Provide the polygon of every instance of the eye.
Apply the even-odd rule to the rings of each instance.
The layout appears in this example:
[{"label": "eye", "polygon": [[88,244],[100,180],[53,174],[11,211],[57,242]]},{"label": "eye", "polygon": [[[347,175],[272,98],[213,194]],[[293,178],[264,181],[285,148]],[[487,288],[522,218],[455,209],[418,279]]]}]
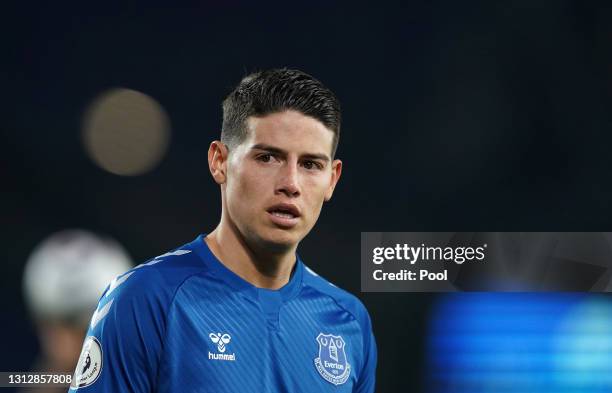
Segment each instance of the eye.
[{"label": "eye", "polygon": [[308,160],[303,162],[303,167],[308,170],[312,170],[316,169],[319,170],[323,168],[323,165],[318,162],[310,160]]},{"label": "eye", "polygon": [[264,162],[266,163],[271,161],[272,155],[268,153],[264,154],[262,154],[257,156],[256,159],[259,161]]}]

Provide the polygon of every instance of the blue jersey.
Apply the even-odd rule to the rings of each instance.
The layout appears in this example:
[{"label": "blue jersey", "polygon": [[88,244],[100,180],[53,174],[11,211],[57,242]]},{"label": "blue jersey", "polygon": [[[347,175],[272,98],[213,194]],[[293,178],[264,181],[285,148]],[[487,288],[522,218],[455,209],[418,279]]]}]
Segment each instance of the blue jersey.
[{"label": "blue jersey", "polygon": [[114,279],[104,293],[92,318],[72,384],[70,392],[149,392],[170,393],[183,392],[374,392],[376,360],[376,348],[369,317],[365,308],[357,298],[336,287],[314,273],[298,258],[290,282],[278,290],[259,289],[226,268],[210,251],[202,235],[196,240],[139,266]]}]

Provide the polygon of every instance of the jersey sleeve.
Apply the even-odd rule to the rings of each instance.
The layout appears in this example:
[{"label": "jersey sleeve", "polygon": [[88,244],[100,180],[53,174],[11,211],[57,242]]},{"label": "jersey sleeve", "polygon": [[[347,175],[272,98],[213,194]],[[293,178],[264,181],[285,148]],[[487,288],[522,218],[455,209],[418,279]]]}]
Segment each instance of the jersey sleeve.
[{"label": "jersey sleeve", "polygon": [[122,275],[113,280],[100,299],[98,306],[92,317],[69,392],[89,393],[102,392],[153,392],[157,374],[165,322],[163,309],[163,300],[155,290],[155,276],[159,273],[137,268]]},{"label": "jersey sleeve", "polygon": [[364,307],[362,315],[362,320],[364,351],[364,357],[363,366],[357,383],[354,392],[359,393],[374,393],[375,391],[376,370],[377,362],[377,349],[370,318]]}]

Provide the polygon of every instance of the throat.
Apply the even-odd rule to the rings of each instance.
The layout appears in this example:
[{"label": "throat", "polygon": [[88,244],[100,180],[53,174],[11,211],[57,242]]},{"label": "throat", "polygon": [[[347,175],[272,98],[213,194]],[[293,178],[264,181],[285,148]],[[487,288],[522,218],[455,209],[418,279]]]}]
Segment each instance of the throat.
[{"label": "throat", "polygon": [[280,253],[251,246],[243,239],[223,233],[218,227],[204,239],[211,251],[224,266],[243,279],[256,287],[274,290],[279,289],[286,285],[289,281],[296,264],[296,257],[295,250]]}]

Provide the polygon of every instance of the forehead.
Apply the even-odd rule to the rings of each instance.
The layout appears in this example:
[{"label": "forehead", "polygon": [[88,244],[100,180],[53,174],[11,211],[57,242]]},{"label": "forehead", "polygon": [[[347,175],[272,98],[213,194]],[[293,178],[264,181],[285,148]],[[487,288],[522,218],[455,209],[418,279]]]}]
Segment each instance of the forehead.
[{"label": "forehead", "polygon": [[263,144],[272,146],[292,152],[305,153],[315,153],[330,155],[331,153],[333,141],[333,132],[317,119],[292,110],[280,112],[274,113],[261,117],[249,117],[247,120],[247,135],[243,143],[247,149],[257,144]]}]

